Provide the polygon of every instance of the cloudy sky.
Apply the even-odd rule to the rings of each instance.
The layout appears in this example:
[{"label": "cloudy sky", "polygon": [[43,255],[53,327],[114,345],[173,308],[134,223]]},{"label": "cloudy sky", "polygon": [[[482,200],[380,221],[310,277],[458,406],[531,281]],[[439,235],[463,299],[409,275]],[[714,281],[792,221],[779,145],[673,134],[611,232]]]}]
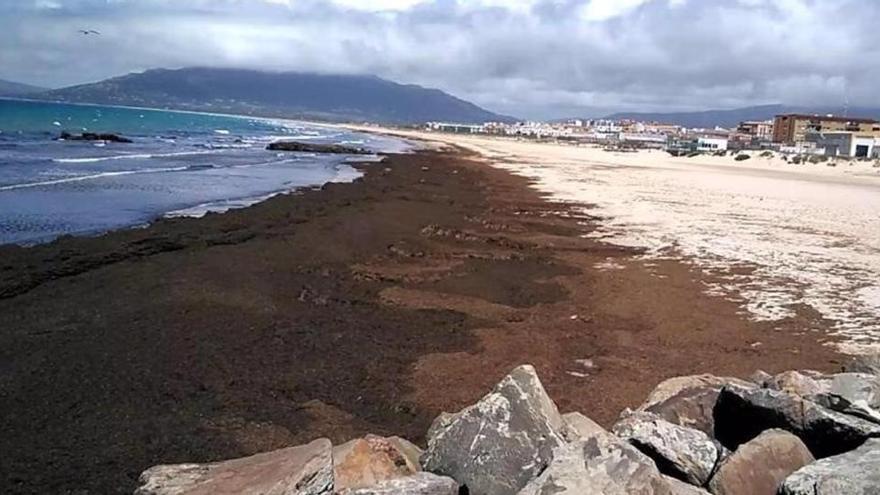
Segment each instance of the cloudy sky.
[{"label": "cloudy sky", "polygon": [[[880,106],[880,0],[57,0],[0,0],[0,78],[54,87],[76,84],[155,67],[216,66],[342,73],[369,73],[399,81],[438,87],[494,110],[524,117],[543,118],[582,115],[611,110],[687,110],[771,103]],[[101,36],[78,35],[77,29],[97,29]]]}]

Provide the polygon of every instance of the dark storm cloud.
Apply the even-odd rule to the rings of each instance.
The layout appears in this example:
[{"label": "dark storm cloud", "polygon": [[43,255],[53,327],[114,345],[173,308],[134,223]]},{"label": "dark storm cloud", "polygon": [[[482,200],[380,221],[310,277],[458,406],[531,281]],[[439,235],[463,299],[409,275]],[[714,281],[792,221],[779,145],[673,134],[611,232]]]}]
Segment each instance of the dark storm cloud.
[{"label": "dark storm cloud", "polygon": [[[876,30],[880,24],[880,2],[865,0],[369,0],[212,0],[0,0],[0,78],[54,86],[82,83],[145,68],[197,65],[332,72],[373,73],[400,81],[437,86],[496,110],[522,115],[545,116],[577,115],[590,109],[690,109],[767,103],[880,105],[874,86],[880,75],[880,44],[876,43]],[[101,37],[76,34],[79,28],[99,29]]]}]

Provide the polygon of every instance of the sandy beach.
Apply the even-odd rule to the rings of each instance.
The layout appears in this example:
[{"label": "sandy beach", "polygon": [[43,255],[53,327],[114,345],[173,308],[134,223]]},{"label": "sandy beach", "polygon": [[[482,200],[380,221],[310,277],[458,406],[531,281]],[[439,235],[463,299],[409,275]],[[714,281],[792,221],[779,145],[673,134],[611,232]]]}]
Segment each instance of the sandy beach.
[{"label": "sandy beach", "polygon": [[597,147],[561,145],[509,139],[416,132],[408,135],[460,145],[486,156],[496,166],[533,179],[536,187],[551,199],[581,206],[583,211],[602,219],[590,236],[612,244],[643,249],[645,260],[674,259],[694,264],[715,280],[707,285],[707,291],[738,301],[752,319],[779,322],[805,308],[818,314],[830,324],[829,342],[846,353],[876,352],[880,347],[880,192],[880,169],[874,161],[840,161],[795,164],[785,161],[779,153],[766,158],[759,152],[747,152],[752,158],[740,162],[729,156],[673,157],[663,151],[609,152]]},{"label": "sandy beach", "polygon": [[[474,401],[511,368],[527,361],[537,367],[550,394],[564,410],[581,410],[607,425],[665,377],[704,372],[743,377],[760,368],[772,372],[795,368],[839,369],[843,357],[822,342],[830,326],[814,312],[800,311],[780,321],[758,321],[742,313],[739,303],[704,290],[716,280],[690,264],[671,259],[644,260],[640,250],[598,240],[603,224],[579,206],[550,201],[524,177],[492,166],[472,152],[424,152],[362,165],[363,179],[274,198],[244,209],[192,219],[165,219],[143,229],[119,231],[95,238],[67,238],[31,248],[0,247],[0,364],[0,408],[2,488],[7,493],[86,491],[130,494],[140,470],[159,463],[200,462],[235,457],[301,443],[324,435],[338,442],[367,432],[403,435],[419,442],[430,421],[442,410],[455,410]],[[820,333],[804,336],[805,327]]]}]

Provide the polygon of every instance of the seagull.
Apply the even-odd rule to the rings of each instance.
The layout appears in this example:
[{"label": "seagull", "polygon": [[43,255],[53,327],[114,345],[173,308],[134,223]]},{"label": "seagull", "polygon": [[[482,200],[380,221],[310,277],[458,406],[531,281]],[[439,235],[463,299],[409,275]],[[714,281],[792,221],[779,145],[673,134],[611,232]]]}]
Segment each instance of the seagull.
[{"label": "seagull", "polygon": [[92,35],[92,34],[96,35],[100,35],[101,33],[95,30],[79,30],[78,32],[84,35]]}]

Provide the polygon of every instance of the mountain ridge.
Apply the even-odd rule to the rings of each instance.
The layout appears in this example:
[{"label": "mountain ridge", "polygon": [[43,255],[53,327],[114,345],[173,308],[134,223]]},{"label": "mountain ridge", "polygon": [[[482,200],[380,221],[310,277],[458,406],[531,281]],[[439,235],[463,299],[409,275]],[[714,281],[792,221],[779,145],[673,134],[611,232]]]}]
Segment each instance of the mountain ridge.
[{"label": "mountain ridge", "polygon": [[371,75],[342,75],[295,72],[274,72],[240,69],[191,67],[179,69],[154,69],[111,78],[97,82],[67,87],[38,94],[41,99],[69,102],[107,104],[232,113],[269,117],[298,118],[337,121],[372,121],[400,124],[411,124],[434,120],[444,120],[479,123],[492,120],[511,121],[511,117],[497,114],[437,89],[393,82]]},{"label": "mountain ridge", "polygon": [[0,79],[0,96],[21,96],[30,95],[43,92],[48,91],[48,88],[44,88],[27,84],[20,83],[8,80]]}]

